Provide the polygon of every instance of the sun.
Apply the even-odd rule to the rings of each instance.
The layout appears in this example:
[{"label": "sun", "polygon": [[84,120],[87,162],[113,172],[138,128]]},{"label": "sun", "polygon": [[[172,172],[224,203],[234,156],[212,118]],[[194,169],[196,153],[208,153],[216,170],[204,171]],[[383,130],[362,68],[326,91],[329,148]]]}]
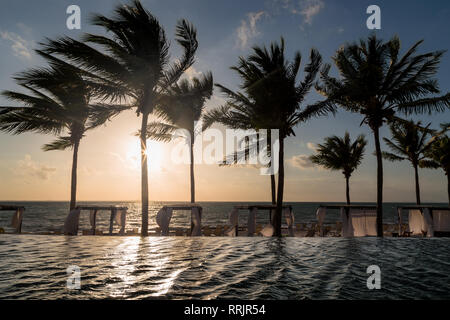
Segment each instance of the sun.
[{"label": "sun", "polygon": [[[147,149],[145,153],[148,159],[148,168],[150,172],[162,172],[163,148],[160,142],[151,141],[147,141]],[[141,164],[141,149],[140,142],[138,139],[134,139],[128,142],[127,147],[126,156],[126,161],[130,167],[136,170],[140,170]]]}]

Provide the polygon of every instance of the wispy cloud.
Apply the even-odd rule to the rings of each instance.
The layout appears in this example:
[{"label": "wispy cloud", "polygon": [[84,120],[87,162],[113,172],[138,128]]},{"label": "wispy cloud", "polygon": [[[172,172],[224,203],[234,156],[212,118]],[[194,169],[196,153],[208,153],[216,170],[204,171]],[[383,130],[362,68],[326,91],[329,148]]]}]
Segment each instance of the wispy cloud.
[{"label": "wispy cloud", "polygon": [[304,24],[311,25],[315,16],[325,7],[325,3],[321,0],[274,0],[275,5],[277,5],[292,14],[302,16],[302,28]]},{"label": "wispy cloud", "polygon": [[305,24],[311,25],[312,23],[313,17],[317,15],[324,7],[325,5],[323,1],[321,0],[306,0],[300,2],[300,13],[303,17],[304,20],[303,20]]},{"label": "wispy cloud", "polygon": [[242,49],[246,48],[251,40],[260,35],[260,33],[257,28],[257,22],[267,14],[263,10],[258,12],[251,12],[247,15],[247,19],[241,21],[241,25],[236,31],[238,39],[237,40],[237,45]]},{"label": "wispy cloud", "polygon": [[316,144],[315,144],[311,142],[307,142],[306,147],[307,145],[307,148],[313,151],[316,151],[317,149],[317,148]]},{"label": "wispy cloud", "polygon": [[296,168],[303,169],[301,170],[310,169],[316,167],[314,163],[311,162],[308,155],[304,155],[302,154],[300,155],[296,155],[289,159],[288,160],[287,162],[292,166]]},{"label": "wispy cloud", "polygon": [[[0,38],[5,41],[10,43],[12,49],[15,56],[29,60],[31,60],[32,56],[32,50],[33,42],[25,39],[18,34],[13,32],[0,30]],[[23,29],[26,25],[21,25]]]},{"label": "wispy cloud", "polygon": [[32,160],[30,155],[28,153],[23,160],[18,160],[16,168],[12,171],[17,175],[37,178],[41,180],[47,180],[56,172],[56,168],[43,164],[41,164]]}]

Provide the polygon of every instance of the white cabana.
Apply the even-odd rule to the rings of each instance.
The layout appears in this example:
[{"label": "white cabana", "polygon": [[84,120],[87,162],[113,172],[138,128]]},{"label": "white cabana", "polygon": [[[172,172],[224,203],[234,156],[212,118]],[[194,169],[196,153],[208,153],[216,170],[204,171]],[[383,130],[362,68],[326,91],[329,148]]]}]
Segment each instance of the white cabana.
[{"label": "white cabana", "polygon": [[[342,237],[354,237],[377,236],[376,219],[376,206],[341,205],[328,205],[324,206],[320,206],[316,212],[318,223],[322,231],[322,229],[325,220],[327,209],[339,209],[342,223]],[[320,233],[323,235],[323,232]]]},{"label": "white cabana", "polygon": [[428,237],[441,236],[450,236],[450,208],[445,207],[421,206],[406,206],[397,208],[399,224],[400,229],[402,222],[402,210],[408,210],[408,220],[409,234],[414,235],[423,235]]},{"label": "white cabana", "polygon": [[0,211],[14,211],[11,221],[11,227],[15,229],[15,233],[21,233],[23,215],[25,208],[21,206],[0,205]]},{"label": "white cabana", "polygon": [[113,228],[114,220],[120,227],[119,234],[124,236],[126,223],[127,207],[107,206],[79,206],[72,210],[71,210],[66,218],[63,229],[63,233],[67,235],[77,235],[79,226],[79,219],[80,215],[83,210],[89,211],[89,220],[91,228],[90,234],[95,235],[96,233],[96,220],[98,211],[110,211],[111,213],[110,218],[109,233],[111,236],[113,232]]},{"label": "white cabana", "polygon": [[156,216],[156,221],[161,230],[161,235],[165,236],[169,235],[169,227],[172,216],[174,211],[191,211],[191,223],[190,236],[202,236],[201,224],[202,212],[202,207],[198,205],[193,204],[185,205],[181,204],[179,205],[169,206],[165,206],[161,208],[158,212]]},{"label": "white cabana", "polygon": [[[247,223],[247,236],[253,236],[256,231],[256,218],[260,210],[261,211],[269,211],[269,221],[259,232],[260,235],[269,237],[274,234],[274,228],[272,225],[272,212],[276,209],[276,205],[240,205],[234,207],[230,214],[230,219],[233,215],[233,221],[230,220],[230,226],[225,234],[229,236],[237,236],[239,228],[238,223],[238,214],[239,210],[248,210]],[[286,220],[289,235],[293,234],[294,218],[291,205],[284,205],[283,208],[283,214]]]}]

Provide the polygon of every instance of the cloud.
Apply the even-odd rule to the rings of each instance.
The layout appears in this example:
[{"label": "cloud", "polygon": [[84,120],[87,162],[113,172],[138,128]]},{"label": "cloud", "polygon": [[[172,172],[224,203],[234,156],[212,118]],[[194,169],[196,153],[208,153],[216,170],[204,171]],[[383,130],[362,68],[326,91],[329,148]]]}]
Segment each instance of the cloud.
[{"label": "cloud", "polygon": [[321,0],[306,0],[300,2],[300,13],[303,17],[304,19],[304,23],[311,25],[312,23],[313,17],[317,15],[324,7],[325,6],[323,1]]},{"label": "cloud", "polygon": [[261,34],[257,29],[257,22],[266,14],[263,10],[258,12],[249,12],[247,20],[242,20],[240,26],[237,30],[237,45],[242,49],[247,48],[249,41]]},{"label": "cloud", "polygon": [[185,72],[181,78],[183,78],[191,80],[195,77],[197,78],[201,77],[203,73],[201,71],[197,71],[193,66],[190,66]]},{"label": "cloud", "polygon": [[274,0],[275,5],[279,5],[283,9],[294,15],[300,15],[303,19],[302,26],[305,24],[311,25],[314,17],[325,7],[325,3],[321,0],[301,0],[297,1],[287,0]]},{"label": "cloud", "polygon": [[33,42],[31,41],[26,40],[19,35],[13,32],[5,31],[0,30],[0,38],[7,41],[11,43],[11,48],[13,51],[15,56],[27,59],[27,60],[31,60],[32,56],[32,46]]},{"label": "cloud", "polygon": [[32,160],[30,155],[27,154],[23,160],[19,160],[17,166],[14,171],[17,175],[33,177],[43,180],[47,180],[56,172],[56,168],[44,164],[40,164]]},{"label": "cloud", "polygon": [[310,160],[308,155],[295,155],[297,156],[293,156],[290,160],[289,158],[288,163],[292,166],[303,170],[306,169],[314,168],[315,166]]},{"label": "cloud", "polygon": [[317,150],[317,146],[313,143],[311,142],[307,142],[306,147],[307,145],[307,148],[313,151],[316,151]]}]

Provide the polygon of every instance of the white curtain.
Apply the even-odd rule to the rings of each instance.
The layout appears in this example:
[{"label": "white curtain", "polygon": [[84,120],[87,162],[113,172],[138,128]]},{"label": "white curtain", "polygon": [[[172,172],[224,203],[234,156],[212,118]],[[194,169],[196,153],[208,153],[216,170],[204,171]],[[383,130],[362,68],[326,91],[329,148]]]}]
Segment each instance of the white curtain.
[{"label": "white curtain", "polygon": [[366,235],[369,236],[377,236],[376,217],[376,209],[370,210],[365,209],[364,212],[366,220]]},{"label": "white curtain", "polygon": [[357,237],[372,236],[377,236],[376,223],[376,210],[366,210],[350,209],[350,214],[351,223],[353,230],[353,236]]},{"label": "white curtain", "polygon": [[411,209],[408,216],[409,230],[412,234],[417,235],[422,235],[422,232],[427,231],[425,226],[424,217],[419,209]]},{"label": "white curtain", "polygon": [[362,210],[352,209],[350,209],[350,213],[349,214],[350,218],[350,222],[352,226],[353,230],[353,236],[357,237],[361,237],[366,236],[366,221],[364,213]]},{"label": "white curtain", "polygon": [[156,216],[156,221],[161,230],[161,235],[165,236],[169,235],[169,226],[172,215],[172,211],[173,211],[171,208],[163,207],[158,212]]},{"label": "white curtain", "polygon": [[294,236],[294,232],[293,228],[294,224],[294,216],[291,208],[285,208],[284,211],[284,213],[288,229],[288,233],[290,237]]},{"label": "white curtain", "polygon": [[236,236],[236,230],[238,223],[238,218],[239,212],[237,208],[233,208],[233,209],[229,214],[229,226],[225,234],[232,237]]},{"label": "white curtain", "polygon": [[118,232],[122,235],[123,235],[125,231],[126,221],[126,217],[127,211],[125,210],[117,210],[116,212],[115,219],[116,223],[120,226],[120,231]]},{"label": "white curtain", "polygon": [[251,209],[248,215],[248,222],[247,224],[248,236],[253,236],[256,230],[256,220],[257,208],[255,207]]},{"label": "white curtain", "polygon": [[[316,215],[319,225],[322,226],[324,219],[325,221],[326,212],[326,208],[324,207],[319,207],[316,212]],[[342,207],[341,209],[343,209]]]},{"label": "white curtain", "polygon": [[77,235],[78,231],[79,222],[79,218],[81,210],[79,209],[74,209],[69,212],[69,213],[65,221],[63,230],[64,234],[71,235]]},{"label": "white curtain", "polygon": [[428,208],[425,208],[423,211],[424,225],[425,229],[427,232],[427,237],[432,237],[434,236],[433,219]]},{"label": "white curtain", "polygon": [[19,232],[19,230],[21,227],[22,220],[23,214],[23,210],[22,208],[18,208],[14,213],[12,217],[11,224],[12,227],[16,229],[16,232]]},{"label": "white curtain", "polygon": [[195,207],[193,207],[191,212],[192,216],[193,228],[191,235],[192,236],[200,236],[202,235],[201,228],[201,220],[199,208]]},{"label": "white curtain", "polygon": [[446,232],[450,232],[450,211],[448,210],[433,210],[432,213],[433,223],[433,227],[434,231]]},{"label": "white curtain", "polygon": [[323,230],[322,225],[325,219],[326,213],[326,208],[322,207],[319,207],[316,212],[316,216],[318,221],[318,223],[320,227],[320,235],[323,236]]},{"label": "white curtain", "polygon": [[340,212],[342,223],[342,236],[345,237],[353,237],[353,230],[351,221],[350,217],[347,216],[346,211],[344,207],[341,207]]}]

